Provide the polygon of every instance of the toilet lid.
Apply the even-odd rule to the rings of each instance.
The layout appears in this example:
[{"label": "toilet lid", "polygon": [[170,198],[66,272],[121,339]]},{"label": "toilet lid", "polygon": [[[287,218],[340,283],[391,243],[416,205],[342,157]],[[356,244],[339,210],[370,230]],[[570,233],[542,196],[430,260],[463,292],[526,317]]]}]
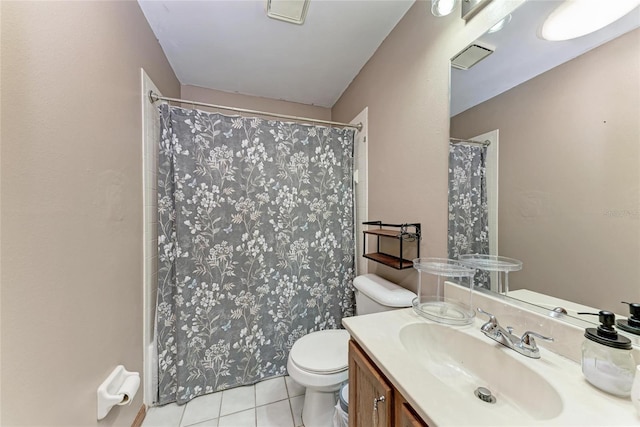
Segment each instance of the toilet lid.
[{"label": "toilet lid", "polygon": [[327,373],[339,372],[348,368],[348,344],[350,336],[346,330],[325,330],[308,334],[299,339],[294,343],[289,356],[294,363],[300,368],[310,372]]}]

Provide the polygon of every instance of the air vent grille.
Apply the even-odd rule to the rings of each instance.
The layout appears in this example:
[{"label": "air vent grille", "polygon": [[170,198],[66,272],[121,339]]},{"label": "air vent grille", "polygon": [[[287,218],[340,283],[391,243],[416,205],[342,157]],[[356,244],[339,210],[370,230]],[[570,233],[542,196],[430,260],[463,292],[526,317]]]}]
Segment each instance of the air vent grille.
[{"label": "air vent grille", "polygon": [[267,15],[271,18],[281,20],[287,22],[302,25],[306,17],[309,1],[310,0],[267,0]]},{"label": "air vent grille", "polygon": [[463,70],[468,70],[482,60],[494,52],[495,48],[477,43],[473,43],[465,48],[454,57],[451,62],[451,65],[455,68]]}]

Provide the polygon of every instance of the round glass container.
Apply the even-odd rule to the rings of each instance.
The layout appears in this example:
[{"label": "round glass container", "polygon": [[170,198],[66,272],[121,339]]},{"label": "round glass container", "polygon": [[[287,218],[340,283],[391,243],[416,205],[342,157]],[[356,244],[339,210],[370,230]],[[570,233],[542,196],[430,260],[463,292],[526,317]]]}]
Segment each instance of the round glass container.
[{"label": "round glass container", "polygon": [[496,255],[478,254],[464,254],[459,257],[461,263],[472,268],[497,273],[497,283],[491,289],[499,293],[507,294],[509,290],[508,277],[508,273],[512,271],[518,271],[522,269],[522,261],[515,259]]},{"label": "round glass container", "polygon": [[[475,313],[472,304],[473,276],[476,270],[455,260],[440,258],[420,258],[414,260],[414,267],[419,273],[417,296],[413,301],[413,308],[416,313],[431,320],[441,323],[456,325],[466,325],[472,323]],[[445,280],[469,288],[466,301],[445,297]]]}]

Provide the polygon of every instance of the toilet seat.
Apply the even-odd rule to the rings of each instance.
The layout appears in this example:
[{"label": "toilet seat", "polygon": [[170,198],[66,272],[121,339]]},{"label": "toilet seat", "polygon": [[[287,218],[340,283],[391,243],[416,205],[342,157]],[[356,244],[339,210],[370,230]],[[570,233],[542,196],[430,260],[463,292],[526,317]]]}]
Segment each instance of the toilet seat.
[{"label": "toilet seat", "polygon": [[[298,339],[291,348],[287,363],[287,371],[291,379],[306,388],[302,413],[302,421],[306,427],[326,427],[332,425],[336,404],[336,395],[343,383],[347,381],[349,376],[348,363],[348,350],[350,335],[346,330],[326,330],[318,332],[312,332]],[[413,299],[416,295],[375,275],[368,275],[357,280],[358,286],[362,285],[362,289],[358,289],[356,296],[358,314],[374,313],[401,307],[410,307]],[[372,297],[372,292],[376,297]]]},{"label": "toilet seat", "polygon": [[341,372],[347,370],[348,366],[348,344],[350,337],[349,333],[345,330],[324,330],[308,334],[297,340],[292,347],[289,356],[290,361],[300,369],[310,373],[322,375],[327,375]]}]

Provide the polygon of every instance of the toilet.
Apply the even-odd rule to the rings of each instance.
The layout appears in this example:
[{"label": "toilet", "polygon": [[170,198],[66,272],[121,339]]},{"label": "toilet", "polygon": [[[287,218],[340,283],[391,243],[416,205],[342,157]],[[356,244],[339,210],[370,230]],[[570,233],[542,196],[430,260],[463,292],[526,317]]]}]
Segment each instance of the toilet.
[{"label": "toilet", "polygon": [[[336,394],[342,385],[348,378],[348,343],[351,335],[345,330],[340,329],[313,332],[302,337],[295,342],[289,354],[287,368],[289,376],[295,381],[306,388],[302,417],[304,427],[331,427],[336,400]],[[416,295],[412,292],[382,278],[374,274],[366,274],[355,278],[353,283],[356,290],[356,316],[410,307]]]}]

